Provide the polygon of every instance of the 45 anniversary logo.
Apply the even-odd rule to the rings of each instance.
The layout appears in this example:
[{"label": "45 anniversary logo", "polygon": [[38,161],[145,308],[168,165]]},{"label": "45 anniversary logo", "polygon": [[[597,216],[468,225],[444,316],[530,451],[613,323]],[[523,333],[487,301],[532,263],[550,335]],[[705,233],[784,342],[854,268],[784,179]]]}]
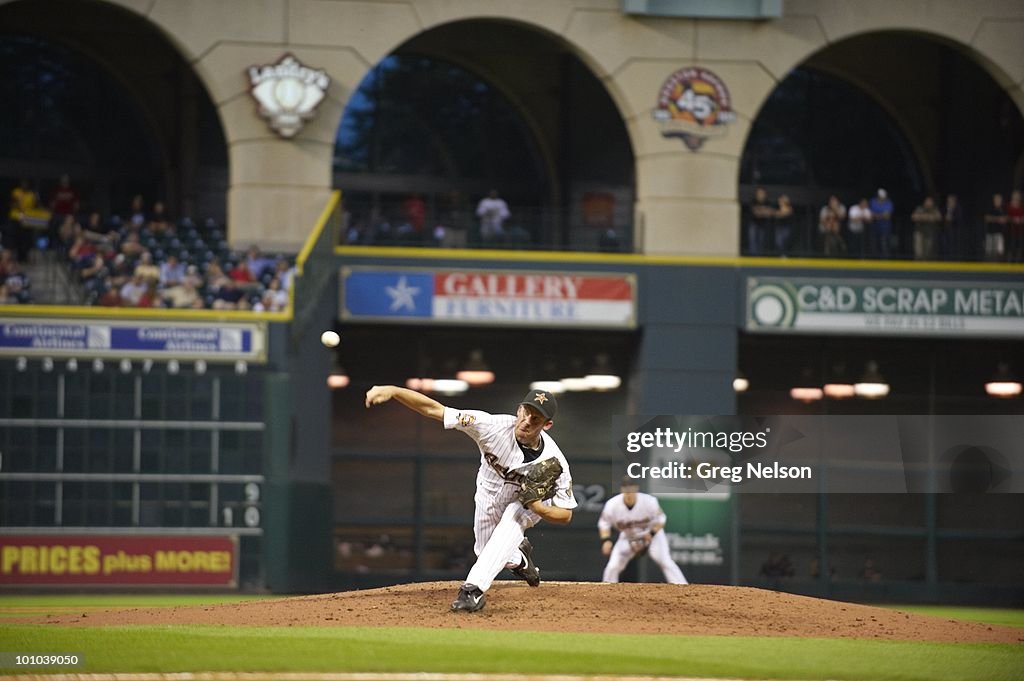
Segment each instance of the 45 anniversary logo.
[{"label": "45 anniversary logo", "polygon": [[664,137],[680,137],[689,149],[696,151],[701,148],[707,138],[722,136],[726,131],[725,126],[735,120],[736,115],[732,110],[729,92],[722,80],[712,72],[698,67],[687,67],[674,72],[664,83],[659,92],[657,107],[653,113],[653,118],[659,122]]}]

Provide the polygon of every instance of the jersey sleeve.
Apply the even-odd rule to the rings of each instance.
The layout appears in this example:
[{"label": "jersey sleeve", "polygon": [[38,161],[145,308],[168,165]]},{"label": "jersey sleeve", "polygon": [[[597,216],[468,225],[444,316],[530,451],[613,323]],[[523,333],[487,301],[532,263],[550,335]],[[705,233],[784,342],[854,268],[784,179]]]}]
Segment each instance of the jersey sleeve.
[{"label": "jersey sleeve", "polygon": [[654,503],[654,519],[651,525],[660,525],[664,528],[667,521],[667,517],[660,505],[660,503],[657,498],[652,496]]},{"label": "jersey sleeve", "polygon": [[484,437],[495,425],[496,417],[489,413],[477,410],[458,410],[445,406],[443,420],[444,428],[457,430],[466,434],[476,441]]},{"label": "jersey sleeve", "polygon": [[612,500],[609,500],[603,508],[597,523],[599,530],[611,530],[614,520],[611,512]]},{"label": "jersey sleeve", "polygon": [[550,500],[552,505],[563,509],[570,510],[575,509],[578,505],[573,493],[571,474],[567,462],[563,456],[558,456],[562,467],[562,472],[556,482],[557,490],[554,497]]}]

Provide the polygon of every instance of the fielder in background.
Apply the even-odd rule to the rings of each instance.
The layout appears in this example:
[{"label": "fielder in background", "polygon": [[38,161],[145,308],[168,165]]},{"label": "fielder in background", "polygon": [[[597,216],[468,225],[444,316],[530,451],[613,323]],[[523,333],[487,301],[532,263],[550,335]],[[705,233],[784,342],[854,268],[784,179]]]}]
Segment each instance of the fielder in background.
[{"label": "fielder in background", "polygon": [[504,567],[533,587],[540,585],[539,571],[532,558],[532,547],[524,532],[542,519],[558,524],[568,524],[577,505],[572,493],[572,484],[568,463],[555,441],[545,432],[552,427],[557,405],[555,397],[547,391],[531,390],[518,405],[515,415],[493,415],[482,411],[452,409],[419,392],[396,386],[375,386],[366,393],[366,408],[393,400],[419,414],[443,422],[444,428],[462,431],[477,443],[481,457],[476,483],[474,528],[476,561],[451,606],[452,611],[476,612],[485,606],[485,593]]},{"label": "fielder in background", "polygon": [[[602,577],[604,582],[618,582],[621,573],[633,558],[648,554],[660,567],[667,582],[673,584],[688,584],[679,566],[672,560],[667,539],[663,529],[666,522],[666,516],[654,496],[639,492],[639,483],[628,477],[623,479],[620,488],[621,493],[609,499],[603,509],[598,523],[602,554],[609,558]],[[619,532],[618,540],[613,543],[610,532],[614,526]]]}]

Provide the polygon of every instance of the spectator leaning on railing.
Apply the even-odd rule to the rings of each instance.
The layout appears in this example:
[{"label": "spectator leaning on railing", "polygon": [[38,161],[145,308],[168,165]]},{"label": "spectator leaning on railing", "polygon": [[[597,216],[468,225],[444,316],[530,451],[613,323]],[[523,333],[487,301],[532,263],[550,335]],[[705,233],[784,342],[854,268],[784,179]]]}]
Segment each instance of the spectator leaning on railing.
[{"label": "spectator leaning on railing", "polygon": [[1003,259],[1005,252],[1005,232],[1008,221],[1007,213],[1003,203],[1003,196],[999,193],[992,195],[992,201],[983,218],[985,229],[985,256],[987,260],[999,261]]},{"label": "spectator leaning on railing", "polygon": [[866,239],[870,236],[872,220],[872,215],[867,198],[862,198],[858,203],[850,207],[849,212],[848,230],[849,236],[849,254],[854,257],[863,258],[865,254]]},{"label": "spectator leaning on railing", "polygon": [[876,257],[888,258],[890,250],[890,241],[892,230],[892,217],[894,209],[894,205],[885,189],[879,188],[875,197],[868,203],[872,213],[872,228],[869,252]]},{"label": "spectator leaning on railing", "polygon": [[847,248],[842,236],[842,226],[847,214],[847,209],[839,200],[837,196],[832,195],[825,206],[820,209],[818,226],[819,236],[822,252],[827,256],[838,256],[845,255]]},{"label": "spectator leaning on railing", "polygon": [[934,200],[931,196],[927,196],[922,204],[913,211],[911,219],[915,227],[913,238],[914,259],[935,259],[937,239],[942,227],[943,216],[936,206]]},{"label": "spectator leaning on railing", "polygon": [[1008,221],[1008,237],[1007,252],[1008,260],[1012,262],[1024,262],[1024,202],[1021,191],[1016,190],[1011,193],[1011,198],[1006,210]]}]

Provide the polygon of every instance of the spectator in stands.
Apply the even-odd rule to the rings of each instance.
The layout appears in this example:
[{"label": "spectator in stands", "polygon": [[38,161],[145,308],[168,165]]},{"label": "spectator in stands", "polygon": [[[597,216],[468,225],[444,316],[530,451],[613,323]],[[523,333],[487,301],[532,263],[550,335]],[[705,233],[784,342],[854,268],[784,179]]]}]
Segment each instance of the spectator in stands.
[{"label": "spectator in stands", "polygon": [[793,209],[788,195],[782,193],[777,200],[777,206],[773,213],[774,225],[774,234],[775,248],[777,253],[783,256],[787,255],[792,237],[793,225]]},{"label": "spectator in stands", "polygon": [[934,200],[931,196],[926,196],[922,204],[915,208],[910,218],[916,228],[913,235],[913,247],[915,259],[934,259],[936,254],[936,247],[943,221],[943,215],[936,206]]},{"label": "spectator in stands", "polygon": [[1003,194],[997,193],[992,196],[992,203],[984,215],[985,235],[985,259],[996,261],[1003,260],[1005,253],[1005,233],[1008,223],[1008,217],[1003,202]]},{"label": "spectator in stands", "polygon": [[161,201],[156,201],[153,206],[152,212],[148,217],[147,227],[155,234],[160,235],[175,231],[173,225],[166,212],[165,204]]},{"label": "spectator in stands", "polygon": [[401,207],[404,223],[409,225],[410,231],[408,238],[415,241],[423,241],[426,218],[426,204],[420,193],[413,193],[403,200]]},{"label": "spectator in stands", "polygon": [[827,256],[840,256],[846,254],[846,245],[842,235],[842,225],[846,218],[847,210],[845,205],[833,194],[828,200],[827,204],[820,209],[818,228],[822,251]]},{"label": "spectator in stands", "polygon": [[599,239],[598,246],[600,251],[605,252],[618,252],[622,250],[622,241],[617,232],[613,227],[609,227],[602,232]]},{"label": "spectator in stands", "polygon": [[109,272],[105,258],[102,254],[97,253],[90,263],[83,266],[79,273],[80,278],[88,290],[97,290],[109,274]]},{"label": "spectator in stands", "polygon": [[135,273],[130,280],[123,285],[120,291],[120,297],[122,305],[131,306],[138,306],[140,300],[145,293],[147,288],[145,280],[140,274]]},{"label": "spectator in stands", "polygon": [[119,290],[125,283],[131,279],[134,273],[134,266],[123,253],[118,253],[111,261],[108,266],[110,284]]},{"label": "spectator in stands", "polygon": [[217,291],[213,303],[213,308],[221,310],[230,309],[238,309],[240,304],[244,299],[244,291],[240,288],[235,280],[228,278],[223,283]]},{"label": "spectator in stands", "polygon": [[64,217],[77,214],[80,206],[80,198],[77,190],[71,184],[69,174],[63,174],[59,179],[58,185],[54,192],[50,202],[50,209],[54,218],[62,220]]},{"label": "spectator in stands", "polygon": [[135,267],[134,274],[142,277],[145,281],[155,283],[159,281],[161,273],[159,267],[153,262],[152,253],[148,250],[143,250],[140,255],[138,262]]},{"label": "spectator in stands", "polygon": [[62,219],[57,227],[55,246],[63,252],[69,252],[82,228],[73,215],[66,215]]},{"label": "spectator in stands", "polygon": [[281,257],[276,260],[275,265],[274,276],[280,280],[282,289],[287,291],[291,288],[295,271],[295,267],[285,258]]},{"label": "spectator in stands", "polygon": [[143,291],[136,305],[137,307],[144,308],[159,307],[161,303],[157,290],[156,283],[151,280],[146,280]]},{"label": "spectator in stands", "polygon": [[[120,294],[120,286],[115,285],[109,276],[104,282],[104,288],[97,302],[99,305],[109,307],[120,307],[123,303]],[[120,255],[117,257],[124,257]]]},{"label": "spectator in stands", "polygon": [[252,285],[256,280],[252,272],[249,268],[248,261],[242,258],[238,263],[231,271],[229,275],[231,280],[244,287]]},{"label": "spectator in stands", "polygon": [[129,230],[120,243],[120,252],[131,258],[139,257],[146,249],[141,242],[139,232],[134,230]]},{"label": "spectator in stands", "polygon": [[165,305],[171,308],[182,309],[203,307],[203,302],[197,290],[194,279],[190,277],[183,277],[181,283],[167,288],[162,291],[161,295]]},{"label": "spectator in stands", "polygon": [[186,268],[184,264],[178,261],[177,255],[170,254],[163,263],[159,266],[159,284],[161,288],[176,286],[182,283],[185,278],[186,272]]},{"label": "spectator in stands", "polygon": [[0,281],[2,281],[11,270],[15,261],[14,255],[14,251],[8,248],[0,248]]},{"label": "spectator in stands", "polygon": [[869,251],[873,256],[887,258],[889,257],[892,228],[892,218],[894,206],[885,189],[880,188],[876,196],[868,203],[872,213],[872,228]]},{"label": "spectator in stands", "polygon": [[943,254],[949,259],[962,259],[969,256],[969,235],[965,230],[962,210],[957,195],[949,194],[946,199],[945,209],[943,213],[942,236],[942,244]]},{"label": "spectator in stands", "polygon": [[872,215],[867,198],[862,198],[858,203],[850,207],[848,226],[848,251],[853,257],[864,258],[866,241],[871,229]]},{"label": "spectator in stands", "polygon": [[1024,202],[1021,191],[1016,190],[1011,193],[1011,198],[1006,210],[1008,220],[1007,231],[1008,241],[1006,250],[1008,260],[1012,262],[1024,262]]},{"label": "spectator in stands", "polygon": [[249,271],[256,281],[260,280],[267,270],[272,270],[275,264],[274,258],[266,257],[256,245],[251,245],[247,251],[245,260]]},{"label": "spectator in stands", "polygon": [[98,252],[98,250],[94,244],[86,239],[84,232],[79,226],[76,232],[73,243],[68,250],[68,257],[74,269],[81,269],[92,264],[93,260]]},{"label": "spectator in stands", "polygon": [[476,213],[480,221],[480,228],[481,240],[487,243],[501,242],[504,238],[503,222],[511,215],[507,203],[499,195],[497,189],[492,189],[487,196],[478,203]]},{"label": "spectator in stands", "polygon": [[0,249],[0,304],[15,304],[31,302],[30,289],[30,283],[27,275],[22,271],[15,252],[10,249]]},{"label": "spectator in stands", "polygon": [[9,215],[9,224],[5,242],[14,246],[19,261],[26,262],[36,236],[46,231],[51,217],[49,211],[41,207],[38,196],[27,179],[22,179],[17,187],[12,191],[11,196]]},{"label": "spectator in stands", "polygon": [[261,297],[259,304],[253,308],[259,311],[265,311],[276,312],[286,310],[288,303],[288,292],[283,289],[279,278],[274,277]]},{"label": "spectator in stands", "polygon": [[772,221],[774,210],[766,191],[763,187],[756,187],[754,196],[747,209],[746,223],[747,249],[749,255],[756,256],[763,253],[768,243],[768,236]]},{"label": "spectator in stands", "polygon": [[208,264],[205,276],[205,282],[207,291],[212,294],[215,294],[230,280],[224,272],[218,260],[213,260]]},{"label": "spectator in stands", "polygon": [[31,302],[29,277],[21,270],[20,265],[15,256],[15,252],[10,249],[1,249],[0,254],[0,298],[0,302],[7,304],[27,303]]},{"label": "spectator in stands", "polygon": [[12,294],[5,283],[0,283],[0,305],[11,305],[19,303],[18,299]]},{"label": "spectator in stands", "polygon": [[101,215],[98,211],[94,211],[89,214],[84,228],[86,238],[90,241],[96,243],[101,242],[105,243],[116,244],[118,233],[112,229],[110,224],[103,220]]},{"label": "spectator in stands", "polygon": [[147,216],[145,212],[143,195],[138,194],[133,197],[130,208],[129,215],[128,224],[137,230],[146,225],[147,221]]}]

